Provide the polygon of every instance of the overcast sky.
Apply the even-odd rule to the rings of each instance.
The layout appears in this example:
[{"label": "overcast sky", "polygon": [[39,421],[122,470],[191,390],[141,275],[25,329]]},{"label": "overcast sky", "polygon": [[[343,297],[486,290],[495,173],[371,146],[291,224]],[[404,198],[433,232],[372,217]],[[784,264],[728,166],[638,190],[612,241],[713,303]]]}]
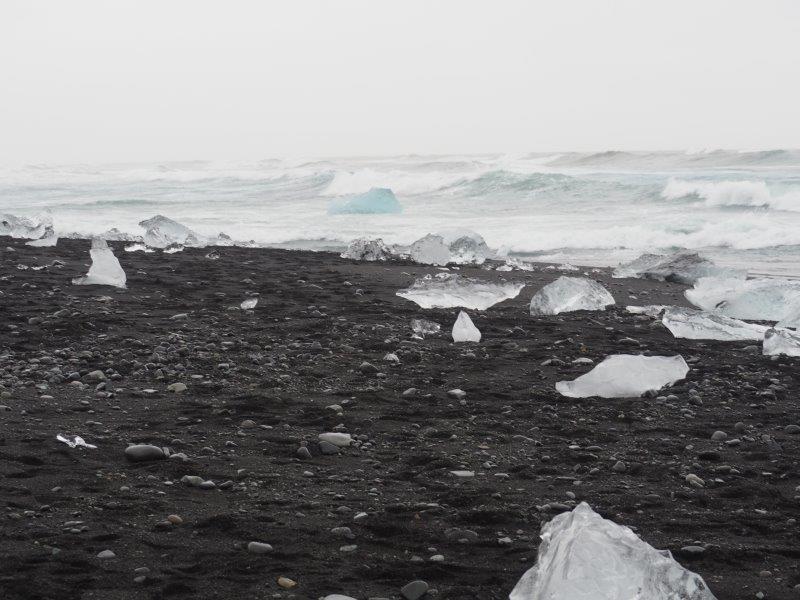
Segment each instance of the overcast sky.
[{"label": "overcast sky", "polygon": [[800,0],[557,0],[541,1],[483,0],[294,0],[278,1],[194,0],[1,0],[0,5],[0,162],[156,161],[190,159],[253,159],[290,156],[420,153],[461,153],[620,149],[753,148],[800,147]]}]

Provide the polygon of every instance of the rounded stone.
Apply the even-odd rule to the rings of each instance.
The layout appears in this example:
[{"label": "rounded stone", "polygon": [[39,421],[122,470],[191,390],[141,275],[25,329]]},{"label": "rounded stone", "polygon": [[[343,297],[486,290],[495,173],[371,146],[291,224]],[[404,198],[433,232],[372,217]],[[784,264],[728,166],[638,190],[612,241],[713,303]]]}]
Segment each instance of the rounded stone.
[{"label": "rounded stone", "polygon": [[125,455],[127,459],[133,462],[141,462],[164,459],[165,455],[162,449],[156,446],[147,444],[139,444],[135,445],[129,446],[125,449]]}]

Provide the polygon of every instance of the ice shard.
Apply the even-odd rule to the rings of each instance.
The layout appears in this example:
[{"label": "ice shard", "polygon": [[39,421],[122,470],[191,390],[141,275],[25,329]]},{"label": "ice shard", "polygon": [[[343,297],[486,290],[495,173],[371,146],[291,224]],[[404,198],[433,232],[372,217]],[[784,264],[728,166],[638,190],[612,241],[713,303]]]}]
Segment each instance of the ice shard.
[{"label": "ice shard", "polygon": [[704,310],[716,312],[731,317],[740,319],[782,321],[800,304],[800,281],[777,278],[756,278],[747,280],[728,278],[706,277],[699,280],[692,289],[686,291],[685,296],[694,305]]},{"label": "ice shard", "polygon": [[33,218],[19,217],[9,214],[4,214],[0,216],[0,235],[6,235],[15,238],[30,239],[37,240],[43,238],[54,236],[53,221],[51,215],[47,210]]},{"label": "ice shard", "polygon": [[738,271],[717,266],[711,261],[693,252],[676,252],[671,255],[644,254],[630,262],[621,265],[614,270],[612,276],[616,278],[631,277],[673,282],[691,285],[701,278],[711,276],[721,276],[745,279],[746,275],[745,271]]},{"label": "ice shard", "polygon": [[142,221],[138,224],[146,230],[143,240],[147,246],[157,248],[166,248],[177,245],[195,247],[204,247],[208,242],[192,230],[185,226],[167,217],[161,215],[157,215],[151,218]]},{"label": "ice shard", "polygon": [[437,323],[432,321],[421,319],[413,319],[411,322],[412,331],[419,336],[432,335],[438,334],[442,327]]},{"label": "ice shard", "polygon": [[599,310],[604,310],[607,306],[615,304],[613,296],[599,282],[586,278],[561,276],[556,280],[537,291],[531,299],[530,310],[530,315],[556,315],[561,313],[582,310],[594,311]]},{"label": "ice shard", "polygon": [[591,370],[573,381],[561,381],[556,384],[556,390],[566,397],[581,398],[596,396],[604,398],[627,398],[638,397],[650,390],[658,390],[685,378],[690,369],[680,355],[670,357],[660,356],[626,355],[610,355]]},{"label": "ice shard", "polygon": [[669,551],[660,551],[649,545],[628,528],[601,517],[587,503],[581,503],[570,512],[559,514],[543,526],[536,564],[524,574],[510,594],[509,600],[716,600],[701,576],[686,569],[673,559]]},{"label": "ice shard", "polygon": [[677,338],[729,341],[763,340],[768,327],[750,323],[710,312],[678,307],[667,307],[662,318],[662,324]]},{"label": "ice shard", "polygon": [[456,264],[469,264],[480,265],[493,255],[482,236],[474,231],[463,229],[452,229],[426,235],[412,244],[409,251],[410,258],[416,263],[443,266],[451,263]]},{"label": "ice shard", "polygon": [[453,341],[457,343],[464,342],[479,342],[481,339],[481,334],[477,327],[474,325],[468,314],[461,310],[452,328],[452,333]]},{"label": "ice shard", "polygon": [[402,206],[391,189],[385,188],[371,188],[368,192],[358,195],[347,197],[334,199],[329,202],[328,209],[328,214],[396,214],[402,212]]},{"label": "ice shard", "polygon": [[258,302],[258,298],[248,298],[240,303],[240,308],[243,310],[252,310],[257,306]]},{"label": "ice shard", "polygon": [[435,277],[429,275],[417,280],[407,289],[398,291],[397,295],[412,301],[424,309],[435,308],[446,308],[459,307],[480,310],[485,310],[502,301],[518,296],[525,284],[508,282],[500,283],[495,283],[462,277],[457,275],[443,273]]},{"label": "ice shard", "polygon": [[98,238],[93,238],[90,253],[92,263],[86,276],[73,279],[72,283],[76,285],[108,285],[122,288],[126,288],[126,277],[125,273],[116,257],[108,246],[105,240]]},{"label": "ice shard", "polygon": [[785,355],[793,357],[800,357],[800,333],[786,329],[774,328],[770,328],[765,335],[763,345],[763,355]]},{"label": "ice shard", "polygon": [[382,239],[356,238],[349,243],[347,248],[340,256],[342,258],[360,261],[384,261],[392,257],[392,252]]}]

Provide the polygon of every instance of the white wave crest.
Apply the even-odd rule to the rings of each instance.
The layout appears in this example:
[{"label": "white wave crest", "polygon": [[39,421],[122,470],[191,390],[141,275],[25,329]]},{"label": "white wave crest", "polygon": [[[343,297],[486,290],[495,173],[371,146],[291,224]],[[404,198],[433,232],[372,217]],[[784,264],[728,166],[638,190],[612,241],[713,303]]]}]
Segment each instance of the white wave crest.
[{"label": "white wave crest", "polygon": [[671,178],[661,192],[661,197],[668,200],[676,200],[689,197],[693,197],[703,200],[706,206],[711,207],[737,206],[742,207],[767,207],[777,210],[800,211],[800,192],[797,191],[774,195],[770,189],[764,181],[741,180],[737,181],[691,181]]}]

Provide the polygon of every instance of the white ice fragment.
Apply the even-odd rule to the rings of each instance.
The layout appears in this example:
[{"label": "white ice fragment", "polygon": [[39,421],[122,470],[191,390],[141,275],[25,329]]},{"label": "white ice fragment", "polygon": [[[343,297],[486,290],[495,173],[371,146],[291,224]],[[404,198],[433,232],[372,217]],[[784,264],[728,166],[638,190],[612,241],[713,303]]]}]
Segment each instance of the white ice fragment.
[{"label": "white ice fragment", "polygon": [[258,303],[258,298],[249,298],[241,302],[240,306],[242,310],[250,310],[255,308]]},{"label": "white ice fragment", "polygon": [[165,248],[176,245],[195,247],[202,247],[207,245],[207,241],[187,227],[177,222],[162,215],[157,215],[149,219],[142,221],[138,224],[146,230],[143,240],[147,246],[157,248]]},{"label": "white ice fragment", "polygon": [[126,277],[125,273],[116,257],[108,246],[105,240],[98,238],[93,238],[90,253],[92,263],[86,276],[73,279],[72,282],[75,285],[109,285],[122,288],[126,287]]},{"label": "white ice fragment", "polygon": [[776,325],[776,327],[797,329],[800,330],[800,300],[791,306],[790,306],[781,320]]},{"label": "white ice fragment", "polygon": [[181,244],[171,244],[163,249],[162,252],[165,254],[171,254],[181,252],[186,248]]},{"label": "white ice fragment", "polygon": [[55,247],[57,244],[59,239],[57,235],[51,230],[43,237],[26,242],[26,245],[34,247]]},{"label": "white ice fragment", "polygon": [[613,296],[598,282],[587,278],[562,276],[553,282],[545,286],[535,293],[530,302],[530,315],[556,315],[561,313],[582,310],[604,310],[607,306],[615,304]]},{"label": "white ice fragment", "polygon": [[93,445],[86,443],[84,439],[79,436],[75,436],[73,442],[59,433],[56,437],[57,440],[62,442],[66,444],[71,448],[80,447],[85,447],[91,449],[96,449],[97,447]]},{"label": "white ice fragment", "polygon": [[658,390],[685,378],[690,369],[680,355],[669,357],[661,356],[623,355],[610,355],[591,370],[573,381],[561,381],[556,384],[556,390],[566,397],[581,398],[596,396],[607,398],[627,398],[638,397],[649,390]]},{"label": "white ice fragment", "polygon": [[443,278],[427,276],[417,280],[407,289],[398,291],[397,295],[412,301],[424,309],[461,307],[479,310],[485,310],[494,305],[507,299],[515,298],[523,288],[525,284],[508,282],[500,283],[493,283],[462,277],[458,275],[446,274]]},{"label": "white ice fragment", "polygon": [[128,246],[124,247],[125,252],[135,252],[142,251],[140,252],[151,253],[156,251],[148,247],[145,244],[141,243],[135,243]]},{"label": "white ice fragment", "polygon": [[351,241],[346,249],[340,256],[342,258],[361,261],[384,261],[388,259],[392,256],[392,252],[381,239],[358,238]]},{"label": "white ice fragment", "polygon": [[719,267],[709,260],[696,253],[683,251],[670,255],[644,254],[630,262],[621,265],[613,271],[612,276],[616,278],[624,278],[628,277],[667,281],[692,285],[700,278],[711,276],[720,276],[744,279],[747,276],[745,272]]},{"label": "white ice fragment", "polygon": [[421,336],[438,334],[442,327],[437,323],[432,321],[421,319],[413,319],[411,322],[411,327],[413,332]]},{"label": "white ice fragment", "polygon": [[48,210],[32,218],[20,217],[9,214],[0,215],[0,235],[6,235],[14,238],[31,239],[37,240],[43,238],[55,236],[52,217]]},{"label": "white ice fragment", "polygon": [[769,327],[748,323],[744,321],[709,312],[679,307],[667,307],[662,318],[662,323],[676,338],[730,341],[762,340]]},{"label": "white ice fragment", "polygon": [[657,317],[669,306],[665,305],[647,305],[645,306],[626,306],[626,312],[633,314],[639,314],[646,315],[652,317]]},{"label": "white ice fragment", "polygon": [[543,526],[536,564],[524,574],[509,596],[509,600],[716,600],[700,576],[684,568],[666,551],[658,551],[641,539],[627,527],[602,518],[585,503],[581,503],[572,511],[559,514]]},{"label": "white ice fragment", "polygon": [[371,188],[368,192],[353,196],[341,198],[336,198],[330,201],[328,207],[328,214],[396,214],[402,212],[402,206],[391,189],[385,188]]},{"label": "white ice fragment", "polygon": [[800,333],[792,331],[787,329],[771,328],[765,334],[763,345],[763,355],[779,355],[781,354],[793,357],[800,357]]},{"label": "white ice fragment", "polygon": [[748,280],[729,278],[706,277],[698,280],[694,287],[685,292],[686,298],[693,304],[701,309],[740,319],[782,321],[800,302],[800,280],[793,280],[777,278],[757,278]]},{"label": "white ice fragment", "polygon": [[453,341],[457,343],[464,342],[480,342],[481,338],[481,334],[477,327],[474,325],[468,314],[461,310],[452,328],[452,333]]},{"label": "white ice fragment", "polygon": [[319,440],[327,442],[338,447],[346,447],[351,445],[352,439],[350,434],[337,432],[328,432],[319,434]]},{"label": "white ice fragment", "polygon": [[486,244],[482,236],[474,231],[463,229],[450,229],[427,235],[412,244],[409,251],[410,258],[416,263],[442,266],[450,263],[482,265],[493,254]]}]

